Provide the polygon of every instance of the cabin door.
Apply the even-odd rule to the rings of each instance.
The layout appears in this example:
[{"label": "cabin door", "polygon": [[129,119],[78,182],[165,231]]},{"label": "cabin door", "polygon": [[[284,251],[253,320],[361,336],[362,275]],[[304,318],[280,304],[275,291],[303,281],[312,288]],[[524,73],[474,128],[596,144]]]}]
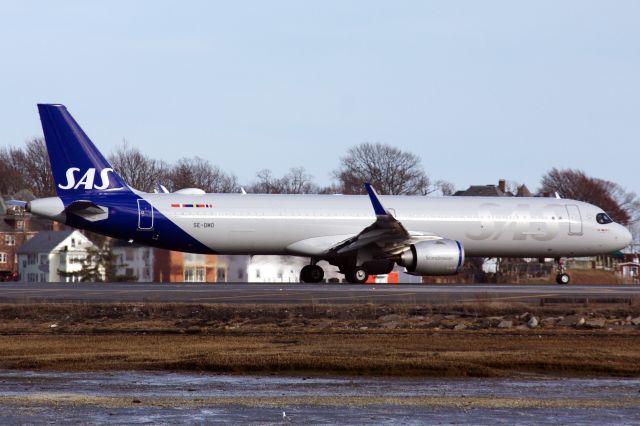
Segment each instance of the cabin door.
[{"label": "cabin door", "polygon": [[569,235],[583,235],[583,226],[580,211],[577,205],[566,205],[568,215],[569,225]]},{"label": "cabin door", "polygon": [[142,199],[137,199],[138,207],[138,230],[149,230],[153,229],[153,224],[154,220],[153,213],[153,208],[146,200]]}]

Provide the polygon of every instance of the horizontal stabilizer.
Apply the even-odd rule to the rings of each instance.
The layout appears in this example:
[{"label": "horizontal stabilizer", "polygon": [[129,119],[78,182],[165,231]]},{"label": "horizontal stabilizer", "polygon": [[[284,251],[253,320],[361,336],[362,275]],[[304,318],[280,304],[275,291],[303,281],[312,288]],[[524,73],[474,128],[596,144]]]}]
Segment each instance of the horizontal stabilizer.
[{"label": "horizontal stabilizer", "polygon": [[26,201],[18,200],[8,200],[4,203],[6,203],[6,205],[12,206],[25,208],[27,204],[27,202]]}]

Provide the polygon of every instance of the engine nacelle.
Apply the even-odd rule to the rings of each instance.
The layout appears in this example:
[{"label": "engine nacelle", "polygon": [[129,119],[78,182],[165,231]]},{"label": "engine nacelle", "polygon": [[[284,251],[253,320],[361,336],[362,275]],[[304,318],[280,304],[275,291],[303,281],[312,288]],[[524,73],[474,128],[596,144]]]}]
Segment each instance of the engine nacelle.
[{"label": "engine nacelle", "polygon": [[205,195],[206,193],[205,191],[199,188],[184,188],[178,190],[174,192],[175,194],[192,195]]},{"label": "engine nacelle", "polygon": [[405,251],[401,256],[399,264],[406,268],[407,273],[420,276],[427,275],[433,276],[440,275],[453,275],[457,274],[464,261],[464,250],[460,242],[453,240],[443,239],[439,240],[421,241],[411,245],[409,250]]}]

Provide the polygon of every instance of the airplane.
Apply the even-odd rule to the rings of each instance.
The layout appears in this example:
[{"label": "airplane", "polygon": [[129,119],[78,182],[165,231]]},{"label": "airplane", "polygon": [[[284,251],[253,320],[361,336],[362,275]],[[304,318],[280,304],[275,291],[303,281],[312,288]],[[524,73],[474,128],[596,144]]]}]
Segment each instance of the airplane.
[{"label": "airplane", "polygon": [[155,193],[142,192],[129,186],[100,152],[62,104],[37,104],[56,188],[57,197],[38,198],[28,202],[13,200],[12,204],[22,206],[31,213],[77,228],[119,239],[164,249],[203,254],[262,254],[304,256],[311,260],[300,272],[300,281],[307,283],[323,282],[324,272],[317,262],[323,260],[338,267],[350,283],[365,283],[370,275],[389,274],[397,263],[412,275],[454,275],[460,271],[466,256],[490,257],[555,258],[557,265],[557,284],[568,284],[570,280],[562,259],[568,257],[599,255],[621,249],[630,244],[632,237],[625,227],[616,223],[599,207],[583,202],[560,198],[470,197],[380,196],[369,183],[363,183],[368,195],[289,195],[267,194],[208,194],[198,188],[186,188],[171,192],[161,185]]}]

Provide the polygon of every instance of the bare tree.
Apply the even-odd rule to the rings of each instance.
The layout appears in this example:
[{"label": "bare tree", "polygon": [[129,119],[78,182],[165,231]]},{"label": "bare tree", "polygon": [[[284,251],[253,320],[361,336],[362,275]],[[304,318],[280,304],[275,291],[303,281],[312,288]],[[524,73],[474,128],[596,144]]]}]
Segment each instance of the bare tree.
[{"label": "bare tree", "polygon": [[318,189],[318,193],[321,194],[342,194],[342,188],[339,184],[335,183],[329,184],[331,185],[320,187]]},{"label": "bare tree", "polygon": [[48,155],[45,142],[42,138],[34,138],[26,142],[24,149],[16,148],[2,149],[0,152],[0,172],[2,177],[0,185],[0,191],[4,194],[13,194],[23,189],[29,190],[37,197],[43,197],[50,196],[55,194],[55,188]]},{"label": "bare tree", "polygon": [[514,195],[516,195],[521,185],[519,182],[512,180],[507,180],[505,183],[505,188],[506,192],[508,192]]},{"label": "bare tree", "polygon": [[55,187],[48,153],[45,142],[43,138],[34,138],[27,142],[25,149],[26,160],[25,165],[27,175],[32,183],[32,190],[36,196],[41,197],[50,196],[55,194]]},{"label": "bare tree", "polygon": [[220,193],[237,192],[239,189],[236,176],[231,174],[227,174],[218,167],[199,157],[181,158],[171,169],[169,175],[169,186],[174,190],[193,187],[202,189],[206,192]]},{"label": "bare tree", "polygon": [[55,187],[53,181],[53,176],[51,173],[51,165],[47,151],[47,147],[42,138],[32,138],[27,144],[24,150],[25,157],[24,166],[24,170],[29,181],[32,192],[38,197],[45,197],[55,194]]},{"label": "bare tree", "polygon": [[307,173],[303,167],[297,167],[295,168],[291,168],[288,173],[283,176],[282,181],[285,193],[292,194],[301,194],[318,193],[318,187],[312,182],[313,176]]},{"label": "bare tree", "polygon": [[637,252],[637,249],[640,248],[640,221],[636,221],[630,226],[630,230],[632,234],[633,238],[633,245],[634,243],[636,248],[635,252]]},{"label": "bare tree", "polygon": [[417,194],[425,195],[433,191],[430,180],[422,168],[419,157],[411,153],[402,151],[397,148],[379,143],[374,144],[364,143],[348,149],[346,156],[342,157],[340,167],[334,171],[334,175],[342,188],[342,192],[346,194],[359,194],[364,192],[363,182],[370,182],[380,193],[394,195]]},{"label": "bare tree", "polygon": [[620,185],[614,182],[598,179],[607,189],[610,195],[616,203],[619,208],[629,216],[627,223],[629,225],[640,222],[640,200],[635,192],[628,192]]},{"label": "bare tree", "polygon": [[542,177],[542,186],[540,191],[549,193],[558,192],[562,197],[587,202],[598,206],[605,210],[614,221],[625,225],[638,220],[640,209],[640,202],[635,193],[627,192],[616,183],[587,176],[583,171],[572,169],[560,169],[554,168]]},{"label": "bare tree", "polygon": [[109,161],[112,165],[117,173],[132,187],[145,192],[152,192],[154,188],[157,184],[165,184],[168,179],[169,171],[169,167],[165,162],[145,156],[140,150],[129,146],[126,140],[124,140],[114,153],[109,156]]},{"label": "bare tree", "polygon": [[250,191],[256,193],[302,194],[318,193],[319,189],[317,185],[313,183],[313,176],[309,175],[302,166],[295,168],[291,168],[288,173],[280,178],[275,177],[269,169],[260,170],[257,174],[257,181],[250,187]]},{"label": "bare tree", "polygon": [[19,162],[23,160],[24,156],[20,150],[13,148],[4,148],[0,148],[0,194],[7,196],[10,196],[15,194],[22,189],[28,189],[28,185]]},{"label": "bare tree", "polygon": [[274,176],[271,170],[267,169],[263,169],[256,173],[257,180],[254,184],[249,187],[250,192],[257,193],[267,194],[276,193],[280,193],[281,189],[279,179]]},{"label": "bare tree", "polygon": [[436,181],[435,185],[436,189],[440,192],[442,196],[452,196],[456,191],[455,185],[452,183],[446,180],[440,180]]}]

